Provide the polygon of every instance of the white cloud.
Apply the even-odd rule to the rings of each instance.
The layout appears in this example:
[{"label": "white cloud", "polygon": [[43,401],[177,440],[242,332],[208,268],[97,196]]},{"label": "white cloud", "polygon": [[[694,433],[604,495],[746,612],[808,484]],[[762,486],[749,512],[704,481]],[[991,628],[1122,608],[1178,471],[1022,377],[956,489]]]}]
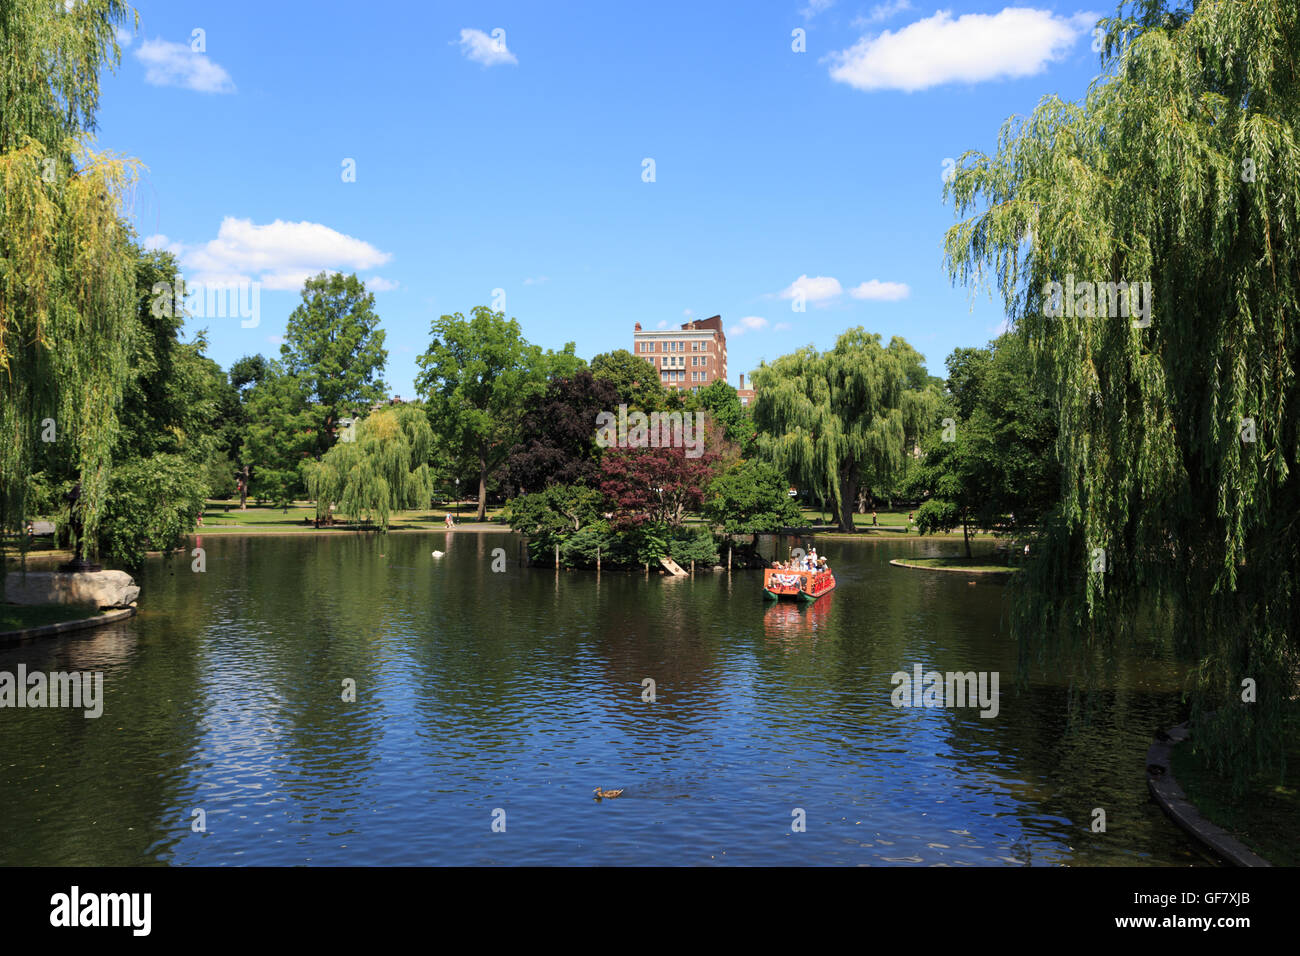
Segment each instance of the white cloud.
[{"label": "white cloud", "polygon": [[768,321],[764,318],[756,316],[748,316],[742,318],[735,324],[730,327],[727,332],[728,336],[737,337],[742,335],[747,331],[753,331],[760,330],[768,326]]},{"label": "white cloud", "polygon": [[1082,13],[1069,17],[1055,15],[1051,11],[1008,7],[996,14],[968,14],[955,18],[946,10],[895,31],[885,31],[878,36],[865,36],[849,49],[832,54],[831,78],[862,90],[896,89],[912,92],[947,83],[972,83],[997,79],[1026,77],[1042,72],[1050,62],[1061,58],[1097,22],[1098,14]]},{"label": "white cloud", "polygon": [[[254,224],[251,220],[225,217],[216,238],[194,248],[173,243],[191,280],[211,283],[259,280],[265,290],[298,290],[306,278],[321,271],[352,272],[374,268],[390,261],[391,254],[380,251],[368,243],[345,235],[319,223],[275,221],[264,225]],[[387,291],[373,286],[376,291]]]},{"label": "white cloud", "polygon": [[897,301],[908,297],[910,290],[909,286],[903,283],[885,282],[874,279],[862,283],[848,291],[852,298],[879,301]]},{"label": "white cloud", "polygon": [[821,276],[810,278],[806,274],[801,276],[779,294],[780,299],[794,299],[800,292],[804,301],[815,303],[827,302],[841,294],[843,290],[838,280],[832,277],[825,277]]},{"label": "white cloud", "polygon": [[859,29],[874,23],[881,22],[913,8],[909,0],[889,0],[872,8],[867,15],[856,17],[852,22],[851,26]]},{"label": "white cloud", "polygon": [[183,244],[178,241],[174,241],[164,234],[154,234],[142,239],[142,246],[147,251],[161,250],[170,252],[177,256],[181,255],[183,251]]},{"label": "white cloud", "polygon": [[535,278],[531,277],[525,279],[522,283],[526,286],[545,283],[549,281],[549,277],[544,276],[540,276]]},{"label": "white cloud", "polygon": [[136,58],[146,65],[145,81],[153,85],[162,86],[175,86],[208,93],[231,93],[235,91],[233,80],[224,68],[208,58],[207,54],[194,52],[188,44],[159,39],[149,40],[145,39],[135,53]]},{"label": "white cloud", "polygon": [[371,292],[386,292],[396,290],[400,285],[399,281],[389,279],[379,276],[373,276],[364,280],[367,290]]},{"label": "white cloud", "polygon": [[803,8],[799,11],[805,19],[811,19],[820,13],[828,9],[834,4],[835,0],[808,0],[807,6]]},{"label": "white cloud", "polygon": [[480,30],[467,28],[461,30],[459,43],[463,54],[469,59],[487,66],[506,64],[518,65],[517,57],[507,48],[504,30],[499,37],[493,37]]},{"label": "white cloud", "polygon": [[115,27],[115,34],[116,40],[120,47],[129,47],[133,41],[133,35],[126,30],[120,27]]}]

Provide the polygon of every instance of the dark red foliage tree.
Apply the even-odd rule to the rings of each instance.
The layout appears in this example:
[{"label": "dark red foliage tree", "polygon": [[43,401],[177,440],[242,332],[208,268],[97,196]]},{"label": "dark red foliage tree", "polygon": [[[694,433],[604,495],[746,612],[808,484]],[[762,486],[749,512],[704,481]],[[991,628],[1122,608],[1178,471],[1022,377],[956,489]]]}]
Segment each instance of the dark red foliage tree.
[{"label": "dark red foliage tree", "polygon": [[600,476],[599,462],[602,449],[596,443],[596,417],[601,412],[617,413],[619,399],[617,389],[611,382],[596,378],[586,369],[568,377],[551,380],[545,391],[526,406],[522,419],[522,440],[512,449],[505,466],[505,489],[507,496],[538,492],[554,484],[596,486]]},{"label": "dark red foliage tree", "polygon": [[699,457],[688,457],[685,448],[677,447],[609,448],[600,461],[602,477],[600,488],[614,502],[616,523],[623,526],[636,526],[648,523],[658,523],[673,527],[680,526],[686,513],[700,507],[705,490],[713,476],[716,455],[706,453]]}]

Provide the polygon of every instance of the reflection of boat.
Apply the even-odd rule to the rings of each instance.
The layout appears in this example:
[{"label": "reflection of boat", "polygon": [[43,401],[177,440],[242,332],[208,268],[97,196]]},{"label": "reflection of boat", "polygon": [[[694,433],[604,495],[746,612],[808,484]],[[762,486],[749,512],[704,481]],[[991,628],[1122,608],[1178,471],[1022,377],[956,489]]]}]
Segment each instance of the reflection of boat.
[{"label": "reflection of boat", "polygon": [[768,599],[780,599],[785,598],[809,602],[815,600],[834,589],[836,584],[833,574],[830,570],[815,572],[769,568],[764,571],[764,596]]},{"label": "reflection of boat", "polygon": [[813,601],[767,601],[764,613],[764,629],[767,640],[796,651],[811,646],[817,642],[819,635],[828,625],[833,596],[828,593]]}]

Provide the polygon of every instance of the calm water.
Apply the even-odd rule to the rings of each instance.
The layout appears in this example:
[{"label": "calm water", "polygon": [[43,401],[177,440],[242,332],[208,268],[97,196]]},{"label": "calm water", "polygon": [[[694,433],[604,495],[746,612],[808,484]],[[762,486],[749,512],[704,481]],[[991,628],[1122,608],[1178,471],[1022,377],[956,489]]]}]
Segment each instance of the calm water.
[{"label": "calm water", "polygon": [[[106,702],[98,721],[71,710],[0,710],[0,858],[3,864],[826,864],[859,865],[1189,864],[1203,861],[1146,796],[1142,761],[1153,730],[1177,722],[1177,671],[1164,662],[1120,660],[1114,687],[1086,728],[1066,725],[1066,686],[1047,675],[1015,688],[1015,651],[1005,635],[1002,585],[890,567],[890,556],[957,551],[959,544],[824,540],[840,587],[811,608],[763,603],[757,571],[677,580],[519,567],[512,535],[462,532],[445,535],[206,538],[207,573],[192,573],[189,558],[153,559],[143,572],[141,614],[128,622],[77,637],[0,650],[0,670],[103,670]],[[969,710],[894,708],[889,675],[917,663],[928,669],[1002,672],[1000,712],[994,720]],[[619,800],[594,802],[595,786],[627,789]],[[510,557],[505,573],[491,572],[493,548]],[[806,811],[806,833],[790,831],[795,807]],[[1089,829],[1097,807],[1107,813],[1105,834]],[[344,679],[356,681],[357,701],[341,701]],[[645,677],[656,681],[657,701],[642,702]],[[191,829],[195,807],[206,813],[206,833]],[[497,809],[505,811],[506,832],[491,831]]]}]

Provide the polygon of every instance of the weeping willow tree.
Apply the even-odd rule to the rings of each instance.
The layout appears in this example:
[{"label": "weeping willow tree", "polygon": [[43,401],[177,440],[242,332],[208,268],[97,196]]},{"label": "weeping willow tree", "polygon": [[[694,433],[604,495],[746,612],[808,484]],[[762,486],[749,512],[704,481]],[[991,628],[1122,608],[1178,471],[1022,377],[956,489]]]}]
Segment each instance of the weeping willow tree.
[{"label": "weeping willow tree", "polygon": [[1014,625],[1024,652],[1075,666],[1077,676],[1092,680],[1118,643],[1153,636],[1163,623],[1177,652],[1193,663],[1188,689],[1198,740],[1240,784],[1253,771],[1277,767],[1281,710],[1297,688],[1300,487],[1294,475],[1300,440],[1300,398],[1296,378],[1300,266],[1300,97],[1300,7],[1294,0],[1210,1],[1170,14],[1158,2],[1124,6],[1103,23],[1103,71],[1079,105],[1048,97],[1029,117],[1004,127],[995,154],[966,153],[945,190],[962,218],[946,235],[946,256],[953,281],[997,286],[1015,327],[1035,356],[1038,371],[1057,393],[1061,500],[1017,597]]},{"label": "weeping willow tree", "polygon": [[83,0],[73,5],[36,0],[8,0],[0,6],[0,527],[19,529],[26,515],[26,487],[38,441],[57,441],[80,475],[81,540],[73,543],[79,554],[93,548],[105,496],[134,326],[134,250],[120,212],[136,175],[132,162],[90,151],[86,134],[93,126],[100,65],[119,61],[114,31],[129,9],[117,0]]},{"label": "weeping willow tree", "polygon": [[920,356],[903,339],[895,337],[888,348],[881,347],[879,334],[869,334],[860,327],[843,332],[832,349],[822,354],[810,346],[761,366],[754,374],[753,420],[760,431],[759,451],[790,478],[822,500],[833,502],[840,531],[852,532],[859,487],[884,486],[903,464],[907,418],[921,415],[922,404],[904,400],[910,365],[920,363]]},{"label": "weeping willow tree", "polygon": [[310,462],[304,466],[308,492],[316,501],[317,519],[327,517],[331,503],[344,515],[364,522],[376,522],[386,532],[392,510],[429,506],[432,493],[432,482],[427,462],[434,437],[424,408],[414,405],[402,405],[379,410],[353,426],[354,434],[347,434],[317,462]]}]

